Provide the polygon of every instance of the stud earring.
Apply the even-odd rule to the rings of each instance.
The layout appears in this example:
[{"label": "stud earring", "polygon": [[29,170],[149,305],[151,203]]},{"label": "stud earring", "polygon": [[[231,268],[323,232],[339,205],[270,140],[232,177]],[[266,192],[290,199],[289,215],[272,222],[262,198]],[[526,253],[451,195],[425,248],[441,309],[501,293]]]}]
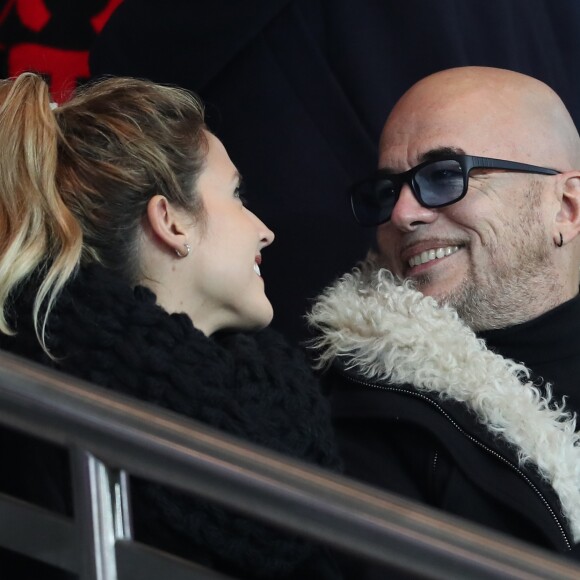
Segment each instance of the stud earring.
[{"label": "stud earring", "polygon": [[184,245],[186,249],[186,253],[183,254],[178,251],[180,250],[175,249],[175,253],[176,253],[178,257],[183,258],[187,257],[190,253],[191,248],[190,244],[186,243]]}]

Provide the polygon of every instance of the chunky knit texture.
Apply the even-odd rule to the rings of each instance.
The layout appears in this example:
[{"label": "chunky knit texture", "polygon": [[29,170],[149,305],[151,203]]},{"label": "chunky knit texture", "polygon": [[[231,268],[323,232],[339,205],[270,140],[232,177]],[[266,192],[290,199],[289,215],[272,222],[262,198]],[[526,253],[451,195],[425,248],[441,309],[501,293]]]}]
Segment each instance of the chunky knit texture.
[{"label": "chunky knit texture", "polygon": [[[51,360],[40,348],[31,321],[31,301],[25,290],[16,300],[12,316],[18,333],[13,337],[1,337],[0,346],[97,384],[180,413],[285,454],[327,467],[337,468],[328,409],[303,354],[290,346],[274,331],[266,330],[254,334],[226,333],[209,338],[195,328],[186,314],[169,314],[155,303],[155,296],[142,286],[132,290],[101,267],[93,265],[82,269],[61,295],[48,323],[47,344],[55,360]],[[175,534],[175,543],[190,547],[192,558],[201,556],[204,563],[248,577],[268,578],[289,576],[296,567],[310,556],[311,548],[307,542],[189,496],[154,484],[136,481],[134,485],[136,519],[144,524],[144,534],[154,542],[158,525],[166,538]]]}]

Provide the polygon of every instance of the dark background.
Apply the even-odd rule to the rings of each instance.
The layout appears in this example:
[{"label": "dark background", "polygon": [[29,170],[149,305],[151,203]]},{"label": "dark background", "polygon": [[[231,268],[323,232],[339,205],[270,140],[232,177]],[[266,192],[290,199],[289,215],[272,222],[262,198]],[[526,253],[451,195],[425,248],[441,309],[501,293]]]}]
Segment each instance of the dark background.
[{"label": "dark background", "polygon": [[[262,271],[276,313],[273,324],[296,341],[307,336],[303,318],[311,300],[329,283],[363,257],[374,233],[355,225],[345,196],[349,184],[375,169],[378,138],[386,116],[398,97],[415,81],[432,72],[453,66],[484,65],[503,67],[529,74],[546,82],[561,95],[578,124],[580,117],[580,1],[572,0],[124,0],[103,27],[120,0],[11,0],[0,4],[1,60],[4,75],[15,74],[24,68],[38,68],[51,80],[56,98],[65,99],[75,84],[103,74],[131,75],[181,85],[198,92],[206,103],[208,125],[221,138],[246,182],[250,207],[276,232],[276,242],[264,252]],[[22,16],[33,8],[37,16]],[[26,63],[26,55],[37,60]]]}]

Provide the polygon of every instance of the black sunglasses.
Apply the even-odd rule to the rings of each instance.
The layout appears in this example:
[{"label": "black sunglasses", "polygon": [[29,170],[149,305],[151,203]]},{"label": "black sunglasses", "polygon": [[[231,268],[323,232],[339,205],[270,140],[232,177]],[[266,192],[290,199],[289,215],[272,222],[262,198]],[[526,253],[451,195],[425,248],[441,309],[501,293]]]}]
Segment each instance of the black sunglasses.
[{"label": "black sunglasses", "polygon": [[352,210],[358,223],[364,226],[375,226],[389,221],[404,184],[408,183],[415,198],[423,207],[436,208],[447,206],[457,202],[464,197],[468,189],[469,172],[473,169],[499,169],[508,171],[549,175],[560,174],[557,170],[504,160],[466,155],[453,155],[440,160],[424,162],[403,173],[393,174],[385,170],[379,170],[372,176],[353,185],[349,191]]}]

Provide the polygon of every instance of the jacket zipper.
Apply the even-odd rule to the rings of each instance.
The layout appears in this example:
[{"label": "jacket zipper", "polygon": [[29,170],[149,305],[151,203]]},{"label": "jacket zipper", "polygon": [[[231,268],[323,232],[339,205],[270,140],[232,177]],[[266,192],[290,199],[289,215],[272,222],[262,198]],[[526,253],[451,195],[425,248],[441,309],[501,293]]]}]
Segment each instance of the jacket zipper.
[{"label": "jacket zipper", "polygon": [[493,456],[508,466],[526,482],[543,504],[554,521],[561,535],[565,545],[566,551],[571,551],[572,547],[569,539],[561,523],[543,494],[521,469],[516,465],[468,433],[459,425],[455,421],[443,408],[430,398],[419,392],[406,389],[399,387],[379,385],[375,383],[367,382],[348,375],[344,376],[350,381],[368,387],[387,391],[400,392],[423,400],[435,407],[461,434],[489,454]]}]

